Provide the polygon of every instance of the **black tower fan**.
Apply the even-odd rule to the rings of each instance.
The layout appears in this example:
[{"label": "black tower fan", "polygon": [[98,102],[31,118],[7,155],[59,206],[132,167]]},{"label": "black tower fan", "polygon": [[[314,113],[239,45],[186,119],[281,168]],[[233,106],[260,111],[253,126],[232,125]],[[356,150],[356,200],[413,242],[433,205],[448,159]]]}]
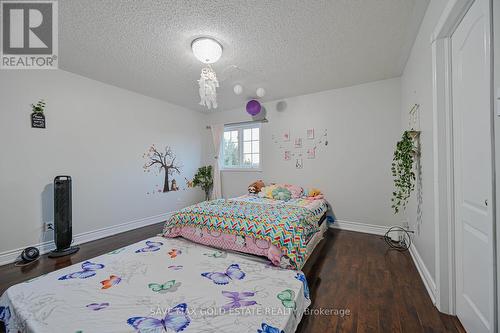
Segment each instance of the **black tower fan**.
[{"label": "black tower fan", "polygon": [[71,247],[72,239],[72,184],[70,176],[57,176],[54,180],[54,238],[56,249],[49,253],[49,257],[59,257],[75,253],[80,249],[77,247]]}]

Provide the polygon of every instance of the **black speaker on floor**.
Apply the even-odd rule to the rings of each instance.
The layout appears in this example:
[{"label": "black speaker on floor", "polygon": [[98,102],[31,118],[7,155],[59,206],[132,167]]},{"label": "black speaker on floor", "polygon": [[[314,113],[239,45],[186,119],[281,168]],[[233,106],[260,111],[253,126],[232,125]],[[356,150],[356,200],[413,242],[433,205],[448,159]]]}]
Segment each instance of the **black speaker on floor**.
[{"label": "black speaker on floor", "polygon": [[56,245],[56,249],[49,253],[49,257],[59,257],[75,253],[80,249],[77,247],[71,247],[72,239],[72,182],[70,176],[57,176],[54,180],[54,240]]}]

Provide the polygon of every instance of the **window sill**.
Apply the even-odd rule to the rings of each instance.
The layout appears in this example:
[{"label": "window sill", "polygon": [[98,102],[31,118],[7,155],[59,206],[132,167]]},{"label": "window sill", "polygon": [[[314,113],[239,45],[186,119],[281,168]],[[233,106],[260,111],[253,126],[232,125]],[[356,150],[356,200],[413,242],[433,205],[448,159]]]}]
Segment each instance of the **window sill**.
[{"label": "window sill", "polygon": [[220,171],[223,172],[258,172],[262,172],[262,169],[260,168],[221,168]]}]

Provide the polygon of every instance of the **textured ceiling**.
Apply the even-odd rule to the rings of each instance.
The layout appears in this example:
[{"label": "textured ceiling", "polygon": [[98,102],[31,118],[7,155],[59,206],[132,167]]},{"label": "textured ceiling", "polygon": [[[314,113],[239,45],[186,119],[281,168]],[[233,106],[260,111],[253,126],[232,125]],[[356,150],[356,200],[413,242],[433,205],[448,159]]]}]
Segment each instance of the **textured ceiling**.
[{"label": "textured ceiling", "polygon": [[[220,110],[230,109],[244,104],[249,97],[254,97],[256,87],[264,87],[267,93],[263,100],[272,100],[394,77],[401,74],[429,0],[262,0],[258,1],[236,0],[178,0],[174,1],[132,0],[59,0],[59,60],[61,69],[200,111],[197,82],[202,65],[191,53],[190,42],[198,36],[211,36],[220,41],[224,49],[221,60],[213,66],[221,82],[218,98]],[[235,96],[231,88],[236,82],[244,85],[244,94]]]}]

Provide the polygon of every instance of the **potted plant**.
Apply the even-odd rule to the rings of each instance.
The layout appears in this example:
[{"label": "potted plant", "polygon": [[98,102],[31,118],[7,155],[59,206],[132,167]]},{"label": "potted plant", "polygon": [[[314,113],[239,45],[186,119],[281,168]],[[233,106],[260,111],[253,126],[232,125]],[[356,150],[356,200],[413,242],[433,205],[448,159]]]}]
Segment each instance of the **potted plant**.
[{"label": "potted plant", "polygon": [[34,128],[46,128],[45,117],[44,112],[46,105],[45,101],[42,99],[35,104],[31,104],[32,109],[31,118],[31,127]]},{"label": "potted plant", "polygon": [[205,199],[209,201],[210,192],[213,186],[212,166],[210,165],[206,166],[200,167],[194,177],[193,182],[193,186],[198,186],[202,188],[204,190],[205,194]]},{"label": "potted plant", "polygon": [[32,108],[32,112],[35,113],[43,113],[44,109],[45,109],[46,105],[45,101],[42,99],[37,102],[37,104],[31,104]]},{"label": "potted plant", "polygon": [[401,208],[405,209],[412,191],[415,189],[415,182],[416,178],[415,173],[413,170],[414,159],[418,156],[418,148],[414,143],[414,139],[418,136],[419,132],[415,131],[405,131],[402,136],[402,139],[397,143],[394,155],[391,169],[394,180],[394,184],[396,189],[392,194],[392,207],[396,215],[399,212]]}]

